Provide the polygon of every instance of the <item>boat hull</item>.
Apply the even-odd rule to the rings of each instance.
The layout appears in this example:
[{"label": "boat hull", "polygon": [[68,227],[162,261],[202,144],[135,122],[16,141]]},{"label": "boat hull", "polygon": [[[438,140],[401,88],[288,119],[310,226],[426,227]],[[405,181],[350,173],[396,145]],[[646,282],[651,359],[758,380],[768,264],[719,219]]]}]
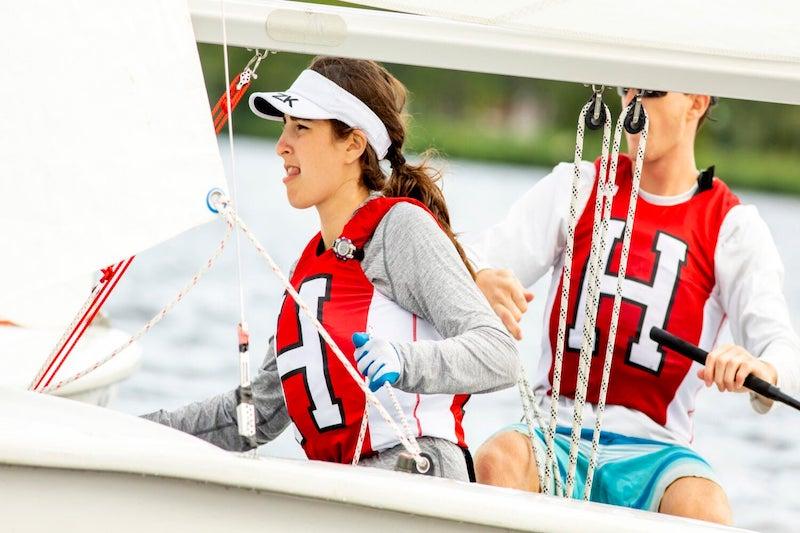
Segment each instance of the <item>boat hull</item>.
[{"label": "boat hull", "polygon": [[280,459],[229,453],[193,437],[140,418],[55,397],[11,389],[0,389],[0,512],[12,531],[49,531],[64,524],[78,524],[84,532],[169,530],[178,532],[217,531],[239,526],[291,530],[354,531],[393,531],[407,528],[443,531],[577,531],[616,532],[729,531],[721,526],[634,510],[426,476],[313,461]]}]

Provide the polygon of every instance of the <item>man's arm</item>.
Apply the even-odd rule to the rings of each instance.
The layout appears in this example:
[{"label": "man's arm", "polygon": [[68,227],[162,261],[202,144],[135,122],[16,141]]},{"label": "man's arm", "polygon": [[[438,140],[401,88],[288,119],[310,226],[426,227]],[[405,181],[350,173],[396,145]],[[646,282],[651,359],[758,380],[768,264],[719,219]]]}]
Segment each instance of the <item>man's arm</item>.
[{"label": "man's arm", "polygon": [[[521,332],[518,323],[534,295],[525,289],[534,283],[558,263],[566,242],[574,172],[573,164],[562,163],[555,167],[552,172],[540,180],[522,197],[514,203],[503,221],[480,233],[466,236],[462,240],[469,256],[478,271],[476,282],[493,309],[513,336],[521,340]],[[585,162],[580,165],[580,178],[578,184],[578,211],[575,217],[580,217],[591,193],[595,171],[593,164]]]},{"label": "man's arm", "polygon": [[[784,391],[795,394],[800,388],[800,340],[793,330],[787,305],[783,293],[783,266],[776,247],[768,228],[754,206],[736,206],[728,213],[722,225],[715,255],[715,271],[722,304],[730,319],[730,326],[736,345],[719,347],[710,354],[710,360],[700,374],[707,384],[716,383],[720,390],[740,390],[747,374],[752,373],[773,384],[779,384]],[[753,394],[751,403],[756,411],[765,413],[773,402]]]}]

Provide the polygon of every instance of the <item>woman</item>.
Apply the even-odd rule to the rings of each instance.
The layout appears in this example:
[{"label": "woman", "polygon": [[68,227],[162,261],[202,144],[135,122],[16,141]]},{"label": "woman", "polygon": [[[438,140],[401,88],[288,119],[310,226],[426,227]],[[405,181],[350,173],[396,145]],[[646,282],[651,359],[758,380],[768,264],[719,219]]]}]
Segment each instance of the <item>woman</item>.
[{"label": "woman", "polygon": [[[317,208],[322,229],[308,244],[294,268],[290,280],[346,355],[353,352],[353,360],[387,409],[397,418],[383,383],[393,384],[401,408],[423,451],[432,457],[436,475],[464,480],[468,479],[468,456],[461,423],[467,394],[494,391],[515,384],[518,370],[516,346],[475,285],[472,270],[452,232],[442,191],[434,184],[439,175],[425,164],[409,165],[401,153],[406,133],[402,112],[406,98],[406,88],[376,62],[336,58],[316,58],[285,93],[254,93],[249,100],[252,110],[262,118],[285,121],[276,149],[284,161],[287,197],[293,208]],[[348,463],[354,456],[365,405],[364,394],[290,298],[284,298],[275,337],[253,386],[259,444],[273,439],[292,421],[308,458]],[[198,436],[227,449],[238,450],[249,447],[237,434],[235,391],[170,412],[159,411],[147,417]],[[396,436],[375,411],[371,412],[360,464],[392,469],[402,448]],[[392,174],[387,178],[379,163],[387,158]]]}]

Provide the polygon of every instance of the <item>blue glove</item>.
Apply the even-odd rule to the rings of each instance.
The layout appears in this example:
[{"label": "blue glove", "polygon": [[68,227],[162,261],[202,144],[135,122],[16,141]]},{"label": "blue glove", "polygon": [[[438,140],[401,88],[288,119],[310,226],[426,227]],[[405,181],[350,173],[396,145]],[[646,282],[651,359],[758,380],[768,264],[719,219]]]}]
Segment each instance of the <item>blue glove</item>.
[{"label": "blue glove", "polygon": [[392,344],[382,339],[371,339],[367,333],[357,332],[352,335],[353,342],[356,348],[354,352],[358,370],[369,380],[369,387],[372,392],[377,391],[384,383],[395,384],[399,379],[402,368],[400,357]]}]

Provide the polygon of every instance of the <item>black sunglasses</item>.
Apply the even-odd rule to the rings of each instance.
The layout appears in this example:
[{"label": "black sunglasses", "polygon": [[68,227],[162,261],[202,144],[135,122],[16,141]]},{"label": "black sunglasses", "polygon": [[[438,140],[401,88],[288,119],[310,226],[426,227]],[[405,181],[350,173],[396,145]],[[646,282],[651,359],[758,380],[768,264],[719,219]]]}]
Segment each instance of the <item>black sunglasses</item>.
[{"label": "black sunglasses", "polygon": [[[658,98],[666,96],[668,92],[667,91],[647,90],[641,90],[642,98]],[[630,90],[639,90],[635,89],[626,87],[617,87],[617,91],[620,96],[624,98]]]}]

